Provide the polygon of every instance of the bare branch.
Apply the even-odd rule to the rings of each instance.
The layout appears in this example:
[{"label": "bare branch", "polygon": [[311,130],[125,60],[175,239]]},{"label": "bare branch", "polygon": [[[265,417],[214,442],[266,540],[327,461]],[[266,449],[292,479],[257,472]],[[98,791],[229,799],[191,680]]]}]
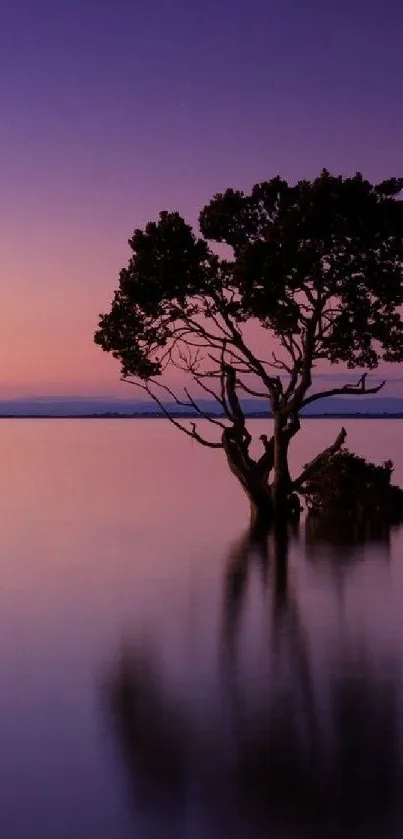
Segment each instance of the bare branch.
[{"label": "bare branch", "polygon": [[383,388],[386,383],[386,380],[382,381],[379,385],[368,388],[366,385],[366,373],[358,381],[357,385],[349,385],[347,384],[341,387],[315,393],[308,397],[302,402],[301,407],[302,408],[318,400],[332,396],[341,395],[365,395],[376,394]]},{"label": "bare branch", "polygon": [[[189,403],[182,400],[166,385],[160,382],[159,382],[152,378],[151,377],[148,381],[155,386],[160,388],[169,394],[176,404],[183,407],[189,408],[193,407]],[[139,384],[131,380],[126,380],[132,384]],[[146,390],[151,394],[149,387],[145,387]]]},{"label": "bare branch", "polygon": [[243,362],[247,363],[251,366],[251,371],[258,375],[269,390],[273,398],[277,396],[276,383],[276,379],[267,374],[263,364],[252,352],[248,346],[244,342],[241,332],[226,310],[225,305],[219,295],[212,294],[213,298],[216,302],[221,316],[231,334],[231,342],[242,354],[243,358]]},{"label": "bare branch", "polygon": [[242,380],[238,379],[238,382],[241,389],[247,393],[255,397],[269,399],[270,395],[268,392],[264,393],[249,388]]},{"label": "bare branch", "polygon": [[278,359],[275,353],[273,351],[272,356],[273,360],[273,364],[272,366],[277,369],[284,370],[290,375],[291,375],[293,371],[292,367],[282,360]]},{"label": "bare branch", "polygon": [[194,409],[201,417],[218,426],[225,430],[226,425],[219,420],[211,416],[206,413],[198,406],[196,402],[193,398],[188,391],[186,387],[183,388],[188,398],[190,403]]},{"label": "bare branch", "polygon": [[196,430],[196,424],[192,422],[192,430],[190,430],[184,426],[172,416],[157,395],[153,393],[147,385],[133,380],[122,378],[121,381],[143,389],[158,406],[163,414],[174,426],[193,439],[194,439],[202,445],[213,449],[223,448],[222,442],[216,443],[206,440],[199,435]]},{"label": "bare branch", "polygon": [[289,382],[285,392],[285,403],[291,397],[297,385],[298,379],[300,373],[301,367],[301,363],[299,359],[295,363],[294,368],[290,376]]},{"label": "bare branch", "polygon": [[326,299],[321,297],[319,292],[311,319],[307,321],[302,346],[301,356],[298,373],[301,377],[298,386],[293,376],[293,389],[295,388],[291,401],[285,403],[282,408],[282,413],[286,414],[300,410],[305,395],[312,383],[312,370],[314,359],[316,335],[316,330]]},{"label": "bare branch", "polygon": [[207,393],[214,398],[221,407],[225,415],[226,413],[226,407],[222,400],[214,390],[214,389],[205,384],[205,382],[201,380],[206,377],[208,374],[193,373],[193,378],[197,385],[203,389]]},{"label": "bare branch", "polygon": [[185,393],[189,401],[180,400],[177,396],[168,386],[154,379],[148,380],[156,387],[161,388],[169,394],[179,406],[185,407],[190,409],[192,408],[204,419],[224,429],[227,427],[217,419],[212,417],[201,409],[185,387],[184,388]]},{"label": "bare branch", "polygon": [[300,476],[291,484],[294,491],[299,491],[302,489],[303,485],[316,471],[319,466],[326,460],[336,453],[344,444],[347,433],[344,426],[339,433],[334,443],[319,454],[308,464],[304,468]]},{"label": "bare branch", "polygon": [[223,337],[227,340],[231,341],[231,333],[224,328],[226,327],[219,323],[218,318],[211,312],[210,311],[209,316],[213,321],[218,329],[223,332]]}]

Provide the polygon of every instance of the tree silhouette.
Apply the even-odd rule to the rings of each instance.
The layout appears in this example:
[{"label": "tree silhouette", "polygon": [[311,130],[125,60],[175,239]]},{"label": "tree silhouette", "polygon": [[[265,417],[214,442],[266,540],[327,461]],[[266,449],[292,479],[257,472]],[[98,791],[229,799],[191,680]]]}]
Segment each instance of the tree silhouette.
[{"label": "tree silhouette", "polygon": [[[224,450],[230,467],[250,499],[253,513],[265,520],[284,512],[294,489],[303,494],[305,472],[293,479],[288,468],[288,446],[300,427],[300,413],[311,402],[333,395],[376,393],[385,383],[367,385],[367,371],[375,369],[380,361],[395,362],[403,360],[403,328],[398,308],[403,304],[403,202],[399,201],[403,180],[393,178],[375,186],[358,174],[351,178],[333,177],[325,169],[317,179],[290,185],[279,177],[254,186],[249,195],[231,189],[215,196],[199,215],[201,236],[197,236],[178,213],[162,212],[157,220],[136,231],[129,243],[133,254],[121,273],[109,314],[102,314],[94,341],[120,361],[123,379],[145,390],[174,425],[202,445]],[[253,395],[275,418],[272,438],[262,437],[263,450],[259,459],[250,454],[251,434],[247,427],[241,398]],[[356,385],[349,383],[323,391],[312,391],[314,366],[322,360],[361,371]],[[200,419],[208,420],[217,434],[213,437],[205,436],[198,422],[189,423],[172,414],[172,406],[190,411]],[[185,380],[182,392],[174,391],[168,375],[177,367]],[[219,408],[215,416],[200,403],[200,395],[208,396]],[[261,334],[265,352],[257,352],[248,323],[254,323],[254,336]],[[331,453],[341,447],[346,435],[342,431],[331,448]],[[316,466],[328,457],[328,450],[315,460]],[[230,248],[228,257],[222,255],[223,244]]]}]

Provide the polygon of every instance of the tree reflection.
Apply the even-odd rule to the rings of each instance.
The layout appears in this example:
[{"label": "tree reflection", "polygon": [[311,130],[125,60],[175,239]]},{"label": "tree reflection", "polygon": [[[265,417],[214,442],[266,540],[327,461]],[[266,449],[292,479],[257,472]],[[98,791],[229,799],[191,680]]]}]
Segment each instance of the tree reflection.
[{"label": "tree reflection", "polygon": [[119,741],[136,797],[137,804],[141,807],[162,808],[168,817],[177,811],[185,801],[187,758],[189,736],[183,716],[167,696],[151,657],[143,653],[135,654],[127,648],[122,653],[114,675],[109,684],[109,698]]},{"label": "tree reflection", "polygon": [[335,558],[341,560],[362,557],[362,546],[374,544],[382,548],[382,554],[388,557],[390,552],[390,539],[393,528],[387,521],[377,518],[369,518],[359,521],[352,520],[348,521],[344,520],[341,522],[337,519],[319,517],[312,515],[307,518],[305,526],[306,543],[309,547],[309,556],[320,556],[324,545],[331,547]]},{"label": "tree reflection", "polygon": [[[389,837],[401,826],[402,772],[400,741],[400,711],[401,701],[399,669],[393,661],[375,662],[364,648],[358,650],[346,642],[320,671],[304,630],[297,595],[290,582],[287,557],[290,541],[299,535],[278,531],[263,541],[246,536],[231,550],[225,573],[222,618],[219,648],[225,685],[225,707],[201,727],[192,715],[192,709],[175,701],[152,656],[124,653],[109,676],[107,696],[114,728],[128,770],[137,810],[146,806],[163,817],[158,836],[240,837],[247,839],[270,837]],[[237,656],[248,582],[255,565],[267,593],[267,607],[270,611],[272,653],[269,671],[260,680],[242,682],[243,675]]]}]

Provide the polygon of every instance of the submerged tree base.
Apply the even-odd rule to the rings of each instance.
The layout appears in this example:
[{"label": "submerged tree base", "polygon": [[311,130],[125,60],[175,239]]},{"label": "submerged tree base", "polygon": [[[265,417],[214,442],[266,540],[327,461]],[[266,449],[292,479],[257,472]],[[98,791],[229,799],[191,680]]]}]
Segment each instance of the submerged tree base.
[{"label": "submerged tree base", "polygon": [[397,524],[403,522],[403,489],[391,483],[393,463],[388,461],[378,466],[344,449],[334,454],[316,470],[314,475],[304,484],[304,494],[308,510],[308,517],[311,525],[322,523],[343,523],[347,528],[351,525],[360,527]]}]

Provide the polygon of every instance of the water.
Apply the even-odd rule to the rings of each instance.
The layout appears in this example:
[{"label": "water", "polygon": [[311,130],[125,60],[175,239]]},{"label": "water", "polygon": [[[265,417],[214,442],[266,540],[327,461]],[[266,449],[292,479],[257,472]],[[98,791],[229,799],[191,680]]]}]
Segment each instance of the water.
[{"label": "water", "polygon": [[[341,538],[337,544],[308,539],[303,529],[291,535],[288,547],[271,539],[267,546],[250,545],[246,534],[248,512],[245,499],[218,452],[198,447],[163,421],[2,421],[0,425],[2,460],[1,500],[0,643],[0,835],[12,839],[161,839],[193,839],[327,836],[400,837],[403,629],[403,531],[392,530],[377,541],[350,544]],[[403,485],[402,425],[400,421],[345,421],[350,448],[379,462],[391,457],[396,465],[395,480]],[[296,438],[292,458],[294,472],[337,435],[341,422],[314,420]],[[262,421],[252,421],[256,436],[267,429]],[[288,551],[288,573],[282,560]]]}]

